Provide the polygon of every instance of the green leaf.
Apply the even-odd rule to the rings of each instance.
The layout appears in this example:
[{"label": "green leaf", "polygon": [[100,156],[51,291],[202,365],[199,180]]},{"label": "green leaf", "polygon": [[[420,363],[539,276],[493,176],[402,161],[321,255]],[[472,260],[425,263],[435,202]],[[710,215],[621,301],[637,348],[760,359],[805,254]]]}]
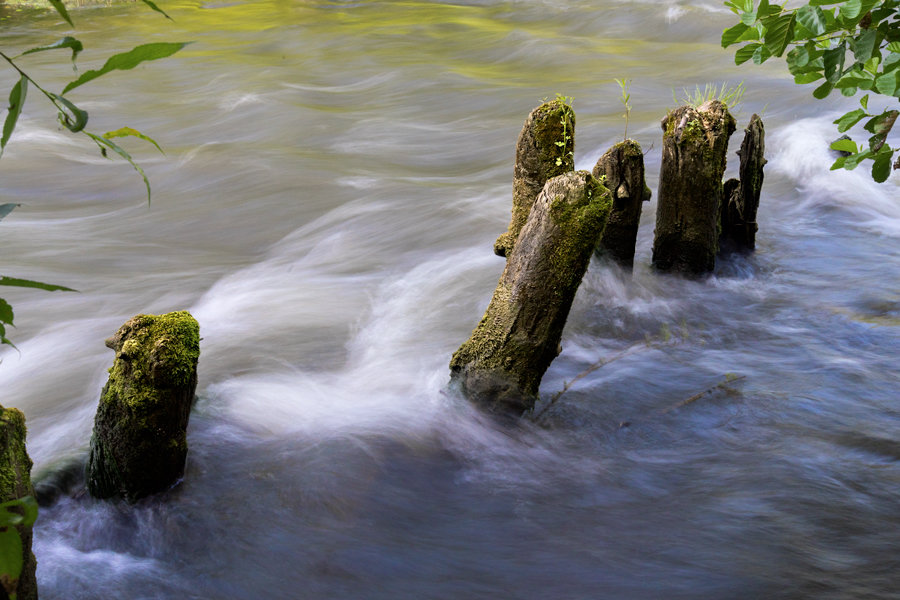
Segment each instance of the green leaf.
[{"label": "green leaf", "polygon": [[738,65],[742,64],[752,58],[757,49],[762,47],[762,45],[758,43],[750,43],[738,49],[735,54],[735,64]]},{"label": "green leaf", "polygon": [[98,136],[89,132],[85,131],[86,134],[93,139],[101,149],[101,153],[105,154],[105,147],[112,149],[115,153],[119,155],[131,164],[134,169],[140,174],[145,184],[147,191],[149,204],[151,197],[151,190],[148,178],[143,170],[126,151],[110,140],[104,137]]},{"label": "green leaf", "polygon": [[64,20],[69,23],[70,26],[74,27],[74,24],[70,17],[64,4],[61,0],[48,0],[53,7]]},{"label": "green leaf", "polygon": [[10,212],[20,205],[16,203],[6,203],[4,204],[0,204],[0,220],[7,216]]},{"label": "green leaf", "polygon": [[869,97],[869,94],[865,94],[860,100],[860,104],[863,108],[867,110],[867,106]]},{"label": "green leaf", "polygon": [[889,96],[897,96],[900,89],[900,70],[896,70],[886,73],[884,73],[876,78],[875,83],[875,89],[880,93]]},{"label": "green leaf", "polygon": [[890,175],[891,171],[891,165],[892,153],[888,153],[886,154],[880,154],[874,161],[871,172],[874,180],[879,183],[886,181]]},{"label": "green leaf", "polygon": [[849,139],[840,139],[831,143],[830,148],[837,151],[855,153],[859,152],[859,148],[858,148],[856,143]]},{"label": "green leaf", "polygon": [[[12,514],[19,518],[15,524],[20,524],[25,527],[30,527],[35,523],[38,515],[38,504],[34,497],[30,496],[25,496],[21,498],[9,501],[0,504],[0,511],[4,511]],[[10,508],[17,508],[21,510],[21,515],[17,512],[12,512],[8,510]]]},{"label": "green leaf", "polygon": [[[838,131],[843,133],[848,130],[861,120],[867,116],[867,113],[861,109],[857,109],[847,113],[833,122],[838,125]],[[856,152],[855,143],[853,150],[845,150]],[[833,144],[832,149],[838,149],[840,148],[835,148]],[[840,140],[843,142],[848,140]]]},{"label": "green leaf", "polygon": [[765,38],[765,46],[772,55],[777,56],[781,56],[793,38],[794,28],[794,23],[796,16],[795,12],[790,12],[764,21],[767,31]]},{"label": "green leaf", "polygon": [[67,48],[72,50],[72,55],[71,59],[74,67],[77,56],[83,49],[83,44],[75,38],[70,36],[66,36],[51,44],[30,49],[20,54],[19,56],[23,56],[34,53],[63,48]]},{"label": "green leaf", "polygon": [[823,54],[825,76],[828,81],[835,84],[840,78],[842,74],[846,51],[845,43],[843,43],[832,49],[825,50]]},{"label": "green leaf", "polygon": [[48,291],[77,291],[67,287],[28,280],[15,278],[4,276],[0,276],[0,286],[8,286],[40,289]]},{"label": "green leaf", "polygon": [[844,168],[848,170],[854,170],[858,166],[860,162],[871,156],[871,152],[867,149],[855,154],[854,154],[845,158]]},{"label": "green leaf", "polygon": [[752,57],[755,64],[761,64],[771,57],[771,53],[768,47],[763,45],[757,48],[754,52]]},{"label": "green leaf", "polygon": [[818,99],[823,99],[828,96],[833,89],[835,85],[830,82],[826,81],[821,85],[813,91],[813,96]]},{"label": "green leaf", "polygon": [[829,170],[836,170],[844,167],[846,160],[846,156],[839,156],[831,166]]},{"label": "green leaf", "polygon": [[803,6],[797,10],[796,18],[799,23],[808,30],[815,37],[824,34],[826,30],[826,21],[822,10],[817,6]]},{"label": "green leaf", "polygon": [[786,59],[789,69],[793,73],[798,69],[807,66],[810,58],[808,50],[804,46],[799,46],[794,48],[787,54]]},{"label": "green leaf", "polygon": [[27,93],[28,81],[26,76],[22,75],[19,80],[13,87],[9,96],[9,106],[7,112],[7,116],[4,123],[2,137],[0,137],[0,158],[4,150],[11,135],[14,130],[24,105]]},{"label": "green leaf", "polygon": [[[166,154],[155,140],[137,130],[126,126],[113,131],[104,133],[102,137],[108,139],[116,137],[123,137],[132,136],[146,141],[152,144],[163,154]],[[627,95],[624,100],[627,104],[628,99]]]},{"label": "green leaf", "polygon": [[851,42],[851,46],[857,63],[864,64],[871,59],[877,40],[877,31],[873,29],[861,31]]},{"label": "green leaf", "polygon": [[128,70],[132,69],[142,62],[164,58],[170,56],[185,47],[190,42],[180,43],[170,43],[163,42],[139,45],[127,52],[114,55],[108,59],[102,68],[98,70],[91,70],[84,73],[78,79],[67,84],[63,91],[63,95],[73,89],[114,70]]},{"label": "green leaf", "polygon": [[0,298],[0,323],[12,325],[14,318],[14,314],[12,308],[4,299]]},{"label": "green leaf", "polygon": [[820,6],[836,4],[843,2],[845,0],[810,0],[809,4],[812,6]]},{"label": "green leaf", "polygon": [[743,23],[739,23],[725,30],[722,35],[721,42],[722,47],[725,48],[737,42],[745,32],[752,29]]},{"label": "green leaf", "polygon": [[16,592],[19,577],[21,573],[23,565],[23,546],[18,531],[13,527],[7,527],[0,530],[0,573],[5,577],[0,577],[6,592],[9,596],[13,596]]},{"label": "green leaf", "polygon": [[900,42],[895,41],[890,43],[886,46],[886,49],[891,52],[900,52]]},{"label": "green leaf", "polygon": [[811,83],[820,79],[824,76],[820,73],[816,72],[811,72],[794,76],[795,83],[800,84],[806,84]]},{"label": "green leaf", "polygon": [[150,0],[140,0],[143,2],[153,10],[160,13],[168,19],[173,20],[170,16],[161,9],[153,2]]},{"label": "green leaf", "polygon": [[88,113],[80,109],[67,99],[62,96],[56,94],[50,93],[50,96],[57,102],[63,105],[62,107],[56,106],[59,110],[58,115],[58,119],[66,128],[75,133],[82,131],[88,122]]}]

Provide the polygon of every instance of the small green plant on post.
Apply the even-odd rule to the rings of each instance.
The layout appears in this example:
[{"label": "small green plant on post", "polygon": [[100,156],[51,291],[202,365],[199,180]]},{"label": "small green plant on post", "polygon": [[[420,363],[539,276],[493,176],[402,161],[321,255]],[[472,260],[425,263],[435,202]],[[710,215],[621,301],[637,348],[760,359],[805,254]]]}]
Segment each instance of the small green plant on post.
[{"label": "small green plant on post", "polygon": [[705,84],[702,90],[698,84],[693,91],[682,89],[682,96],[680,100],[673,91],[673,99],[676,104],[686,104],[694,108],[698,108],[705,103],[711,100],[717,100],[723,103],[732,111],[736,111],[742,100],[745,92],[744,84],[741,82],[735,86],[730,86],[727,82],[723,82],[720,86],[710,83]]},{"label": "small green plant on post", "polygon": [[620,101],[625,109],[623,116],[625,120],[625,126],[623,138],[623,141],[628,139],[627,131],[628,127],[631,109],[629,88],[631,83],[631,79],[615,79],[615,82],[619,85],[621,93]]},{"label": "small green plant on post", "polygon": [[572,142],[572,132],[569,128],[569,123],[574,121],[574,114],[571,108],[574,102],[574,98],[566,96],[556,93],[556,101],[563,106],[560,116],[560,123],[562,126],[562,138],[554,143],[560,148],[562,153],[555,161],[556,166],[563,166],[564,162],[574,162],[574,150]]}]

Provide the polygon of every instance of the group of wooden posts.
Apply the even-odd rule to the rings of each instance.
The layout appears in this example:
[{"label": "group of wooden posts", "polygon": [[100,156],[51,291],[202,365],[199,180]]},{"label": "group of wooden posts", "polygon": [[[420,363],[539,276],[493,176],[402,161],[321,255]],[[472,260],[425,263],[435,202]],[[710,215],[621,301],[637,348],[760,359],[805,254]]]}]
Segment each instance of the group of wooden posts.
[{"label": "group of wooden posts", "polygon": [[[576,292],[592,255],[605,256],[628,269],[632,268],[642,203],[651,197],[645,182],[642,149],[631,139],[617,144],[601,157],[592,171],[574,171],[574,111],[560,100],[546,102],[530,113],[518,138],[514,173],[512,218],[508,230],[497,239],[493,250],[507,261],[487,310],[469,339],[454,354],[451,361],[451,385],[469,399],[494,413],[518,416],[534,408],[542,376],[560,350],[560,337]],[[756,114],[751,118],[740,151],[740,178],[723,182],[728,142],[737,125],[724,104],[715,99],[698,106],[683,106],[669,112],[662,121],[663,147],[652,261],[654,268],[696,277],[711,272],[720,252],[750,252],[755,247],[756,216],[765,165],[763,123]]]},{"label": "group of wooden posts", "polygon": [[[592,171],[574,171],[574,111],[558,99],[543,104],[530,113],[517,142],[511,223],[495,243],[494,252],[508,261],[483,319],[451,359],[451,386],[490,412],[518,416],[534,407],[543,374],[559,352],[560,339],[575,293],[594,253],[632,268],[642,203],[651,196],[645,181],[642,149],[635,141],[625,139],[602,156]],[[119,498],[131,503],[171,488],[182,477],[187,453],[186,430],[197,383],[200,327],[190,314],[182,311],[161,315],[139,315],[126,322],[106,343],[116,354],[100,398],[83,477],[88,494],[98,499]],[[685,106],[672,111],[663,119],[663,153],[652,264],[658,269],[697,276],[712,271],[719,250],[749,251],[754,248],[756,214],[763,177],[764,132],[761,120],[753,115],[740,151],[740,179],[722,183],[728,142],[736,123],[723,103],[712,100],[698,107]],[[0,503],[35,494],[30,477],[31,462],[26,452],[24,415],[16,409],[0,407]],[[18,526],[22,545],[24,569],[15,585],[21,600],[37,598],[31,528]]]}]

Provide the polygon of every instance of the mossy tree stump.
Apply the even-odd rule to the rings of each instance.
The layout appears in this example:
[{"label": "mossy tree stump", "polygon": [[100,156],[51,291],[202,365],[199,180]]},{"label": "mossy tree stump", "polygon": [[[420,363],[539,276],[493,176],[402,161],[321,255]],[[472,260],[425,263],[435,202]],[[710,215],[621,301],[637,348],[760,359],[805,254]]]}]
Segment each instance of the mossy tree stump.
[{"label": "mossy tree stump", "polygon": [[469,339],[454,354],[451,361],[451,384],[457,386],[466,397],[492,412],[519,415],[533,408],[542,376],[559,351],[559,342],[574,297],[606,222],[611,202],[609,192],[588,171],[577,171],[558,176],[548,181],[536,201],[513,249],[485,314]]},{"label": "mossy tree stump", "polygon": [[[17,409],[0,407],[0,461],[0,503],[11,501],[34,495],[30,474],[32,462],[26,451],[26,434],[25,419],[23,413]],[[18,581],[15,585],[16,595],[19,600],[34,600],[38,598],[36,578],[36,560],[32,550],[33,533],[31,526],[25,527],[18,524],[17,528],[22,550],[22,569]],[[4,586],[0,586],[0,598],[4,599],[8,597]],[[10,586],[16,582],[10,581]]]},{"label": "mossy tree stump", "polygon": [[609,149],[597,162],[592,172],[593,176],[603,183],[611,191],[612,205],[606,227],[596,249],[598,255],[608,257],[629,270],[633,267],[636,241],[643,202],[648,201],[651,196],[651,190],[646,186],[643,153],[639,144],[634,140],[626,139]]},{"label": "mossy tree stump", "polygon": [[764,126],[758,115],[754,114],[747,128],[738,155],[740,159],[740,180],[732,179],[725,183],[722,200],[721,215],[720,247],[722,251],[751,252],[755,249],[755,236],[758,229],[756,219],[764,177],[763,168],[767,161],[765,157]]},{"label": "mossy tree stump", "polygon": [[545,184],[551,178],[574,170],[574,138],[575,114],[570,106],[558,99],[540,105],[529,114],[517,139],[513,184],[512,216],[507,232],[501,234],[494,244],[494,253],[500,256],[508,257],[527,219],[532,207]]},{"label": "mossy tree stump", "polygon": [[719,209],[728,142],[735,129],[735,121],[728,111],[725,104],[717,100],[710,100],[699,107],[683,106],[670,112],[662,121],[663,147],[652,261],[657,269],[695,275],[706,273],[714,269],[718,245]]},{"label": "mossy tree stump", "polygon": [[126,322],[105,344],[117,353],[108,381],[102,392],[95,420],[86,475],[88,492],[96,498],[122,497],[130,503],[170,488],[183,474],[187,451],[186,430],[197,381],[197,363],[199,355],[199,325],[190,314],[182,311],[161,315],[139,315]]}]

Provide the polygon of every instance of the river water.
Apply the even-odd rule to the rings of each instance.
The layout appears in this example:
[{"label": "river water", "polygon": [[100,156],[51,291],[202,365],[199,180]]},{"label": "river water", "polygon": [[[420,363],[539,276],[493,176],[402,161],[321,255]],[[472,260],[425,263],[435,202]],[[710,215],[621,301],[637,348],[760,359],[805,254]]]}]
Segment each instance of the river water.
[{"label": "river water", "polygon": [[[812,100],[810,87],[795,86],[782,63],[737,67],[717,42],[731,15],[715,1],[590,2],[583,0],[373,1],[274,0],[209,2],[161,2],[174,22],[134,4],[73,9],[78,35],[86,45],[79,69],[97,68],[107,56],[149,41],[193,41],[175,57],[102,77],[68,95],[93,115],[88,129],[101,133],[128,124],[158,139],[166,155],[137,140],[122,141],[146,170],[154,190],[149,207],[139,177],[125,162],[105,160],[86,140],[62,132],[35,89],[0,166],[2,201],[23,204],[1,223],[3,273],[76,287],[78,294],[5,288],[16,311],[15,350],[0,350],[0,400],[26,412],[36,481],[86,455],[97,400],[113,355],[102,342],[133,314],[189,309],[201,323],[200,379],[184,482],[164,496],[129,507],[67,496],[42,509],[34,534],[42,599],[144,598],[588,599],[900,598],[900,375],[900,197],[897,178],[875,185],[864,170],[829,172],[834,117],[853,107],[853,99]],[[721,260],[713,277],[699,282],[656,274],[648,268],[656,201],[645,204],[633,277],[595,259],[579,290],[557,358],[544,378],[539,418],[500,426],[445,391],[450,357],[479,320],[504,264],[490,249],[509,219],[513,148],[525,115],[545,97],[574,96],[577,167],[588,168],[625,132],[616,78],[632,78],[628,133],[647,149],[648,184],[656,193],[663,116],[686,87],[745,82],[732,152],[754,111],[766,121],[768,157],[756,255]],[[70,32],[53,13],[1,8],[4,49],[20,52]],[[42,53],[22,60],[53,91],[75,77],[62,54]],[[606,359],[551,403],[566,383]]]}]

